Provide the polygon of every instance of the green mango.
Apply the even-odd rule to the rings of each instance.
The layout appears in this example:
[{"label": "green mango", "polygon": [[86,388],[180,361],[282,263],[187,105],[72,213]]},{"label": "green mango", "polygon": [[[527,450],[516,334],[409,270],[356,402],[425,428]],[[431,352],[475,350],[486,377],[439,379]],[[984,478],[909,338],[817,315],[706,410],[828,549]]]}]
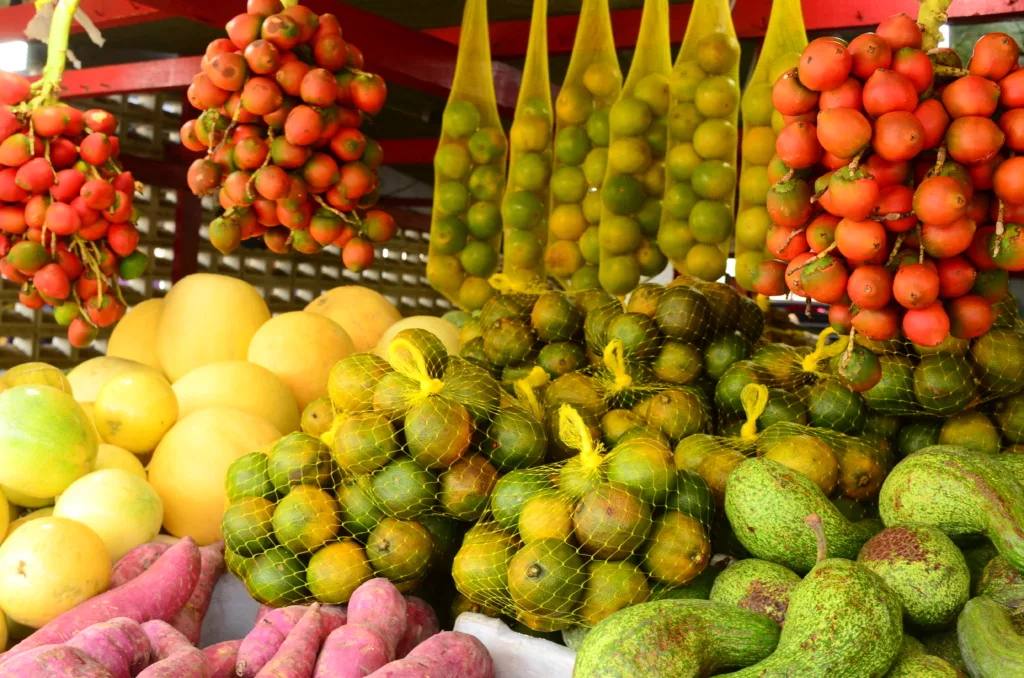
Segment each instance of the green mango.
[{"label": "green mango", "polygon": [[696,678],[715,674],[725,669],[749,666],[769,656],[776,647],[779,637],[779,626],[765,616],[724,603],[700,600],[680,600],[670,599],[646,603],[627,608],[601,621],[585,637],[577,653],[573,678],[636,678],[642,676],[662,676],[676,678]]},{"label": "green mango", "polygon": [[879,498],[880,515],[886,526],[913,523],[936,527],[951,537],[978,534],[987,536],[999,552],[1018,570],[1024,570],[1024,499],[1024,483],[1010,469],[1001,457],[984,456],[962,447],[937,445],[926,448],[906,458],[896,465],[884,483]]},{"label": "green mango", "polygon": [[813,532],[807,529],[804,520],[811,513],[821,517],[829,557],[855,559],[862,545],[882,527],[877,520],[865,520],[852,523],[844,517],[810,478],[783,465],[765,458],[742,461],[730,475],[727,484],[725,502],[725,513],[739,541],[755,557],[785,566],[799,574],[809,572],[816,563],[817,545]]}]

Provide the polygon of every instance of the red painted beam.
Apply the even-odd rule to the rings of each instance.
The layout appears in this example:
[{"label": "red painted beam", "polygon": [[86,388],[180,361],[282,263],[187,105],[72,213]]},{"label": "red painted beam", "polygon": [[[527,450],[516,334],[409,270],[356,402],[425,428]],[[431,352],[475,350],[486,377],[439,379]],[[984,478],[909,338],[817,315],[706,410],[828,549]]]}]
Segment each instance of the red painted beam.
[{"label": "red painted beam", "polygon": [[[808,31],[830,30],[874,26],[886,17],[903,12],[915,17],[920,4],[915,0],[803,0],[804,21]],[[496,58],[512,58],[524,56],[526,52],[530,21],[526,19],[495,22],[490,25],[491,54]],[[766,31],[772,0],[736,0],[733,12],[734,26],[740,38],[762,37]],[[950,19],[998,19],[1021,13],[1020,0],[957,0],[951,6]],[[573,48],[579,15],[549,16],[548,23],[549,54],[569,54]],[[611,12],[616,47],[622,49],[634,47],[638,36],[642,9],[624,9]],[[686,30],[692,6],[688,4],[670,5],[670,39],[675,44],[681,42]],[[461,26],[452,26],[424,30],[429,34],[452,44],[458,44]]]},{"label": "red painted beam", "polygon": [[[330,12],[337,16],[343,28],[345,37],[352,39],[364,53],[367,70],[378,73],[388,81],[444,97],[448,95],[454,75],[457,47],[453,44],[336,0],[304,0],[303,4],[317,13]],[[171,15],[185,17],[219,28],[238,13],[241,3],[213,0],[140,0],[143,4]],[[509,118],[514,112],[522,74],[520,70],[496,61],[493,65],[495,91],[500,112]]]},{"label": "red painted beam", "polygon": [[438,145],[438,138],[414,138],[412,139],[382,139],[378,140],[381,145],[386,165],[431,165]]},{"label": "red painted beam", "polygon": [[[81,0],[80,11],[84,11],[101,31],[142,22],[168,18],[168,14],[138,2],[130,0]],[[35,13],[35,7],[31,1],[20,5],[0,9],[0,42],[25,39],[23,31]],[[75,22],[72,27],[72,33],[84,32],[82,26]]]},{"label": "red painted beam", "polygon": [[131,63],[82,69],[67,69],[63,77],[61,97],[68,98],[180,89],[187,88],[195,74],[199,73],[201,57],[195,56]]}]

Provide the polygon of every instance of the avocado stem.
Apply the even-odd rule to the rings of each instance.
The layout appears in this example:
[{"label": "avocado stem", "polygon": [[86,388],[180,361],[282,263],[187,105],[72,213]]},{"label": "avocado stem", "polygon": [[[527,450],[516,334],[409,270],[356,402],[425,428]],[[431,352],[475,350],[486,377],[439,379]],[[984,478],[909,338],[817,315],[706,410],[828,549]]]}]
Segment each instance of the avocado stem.
[{"label": "avocado stem", "polygon": [[804,519],[805,524],[812,529],[816,537],[817,551],[816,562],[819,563],[827,558],[827,546],[822,523],[820,516],[816,513],[812,513]]}]

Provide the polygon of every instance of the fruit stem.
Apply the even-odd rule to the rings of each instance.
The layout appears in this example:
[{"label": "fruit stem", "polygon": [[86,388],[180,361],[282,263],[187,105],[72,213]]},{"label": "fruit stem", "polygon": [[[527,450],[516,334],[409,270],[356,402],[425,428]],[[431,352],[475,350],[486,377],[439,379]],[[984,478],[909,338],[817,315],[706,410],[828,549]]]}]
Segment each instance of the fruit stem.
[{"label": "fruit stem", "polygon": [[780,251],[785,249],[797,235],[806,231],[806,226],[793,230],[790,234],[785,241],[783,245],[780,249]]},{"label": "fruit stem", "polygon": [[947,150],[945,142],[943,142],[938,149],[936,163],[932,173],[936,175],[942,170],[945,163],[947,154]]},{"label": "fruit stem", "polygon": [[807,297],[805,301],[805,316],[809,319],[813,319],[812,308],[813,310],[812,300],[810,297]]},{"label": "fruit stem", "polygon": [[924,250],[922,233],[920,223],[915,226],[917,236],[919,243],[919,250],[918,263],[923,265],[925,251]]},{"label": "fruit stem", "polygon": [[253,188],[257,173],[268,165],[271,159],[270,147],[274,140],[274,133],[273,128],[269,127],[266,140],[267,148],[267,154],[261,166],[253,172],[246,186],[245,195],[254,195]]},{"label": "fruit stem", "polygon": [[805,518],[804,523],[815,533],[817,549],[816,562],[820,563],[827,558],[827,546],[822,523],[820,516],[816,513],[812,513]]},{"label": "fruit stem", "polygon": [[826,187],[812,195],[809,201],[811,204],[815,204],[824,194],[828,189],[828,185]]},{"label": "fruit stem", "polygon": [[949,78],[953,79],[963,77],[969,75],[970,73],[967,69],[948,67],[950,66],[937,65],[934,69],[935,76],[938,78]]},{"label": "fruit stem", "polygon": [[850,171],[854,172],[858,169],[860,160],[868,148],[866,147],[857,153],[851,161],[848,166]]},{"label": "fruit stem", "polygon": [[998,201],[998,209],[997,218],[995,226],[995,239],[992,256],[994,257],[999,255],[1001,247],[1001,242],[1004,232],[1004,225],[1003,221],[1004,217],[1004,202],[1000,199]]},{"label": "fruit stem", "polygon": [[[213,135],[211,135],[211,140],[210,149],[208,153],[208,158],[216,153],[227,141],[237,124],[242,107],[240,100],[236,107],[229,124],[215,148],[213,146]],[[269,147],[268,149],[268,156],[269,154]]]},{"label": "fruit stem", "polygon": [[319,195],[310,193],[310,195],[321,207],[342,219],[346,223],[358,227],[361,234],[362,228],[362,223],[357,216],[355,218],[332,207],[325,202]]},{"label": "fruit stem", "polygon": [[856,334],[856,328],[851,328],[849,339],[840,364],[840,371],[843,372],[847,369],[848,364],[852,357]]},{"label": "fruit stem", "polygon": [[[946,23],[948,18],[946,12],[953,0],[919,0],[921,6],[918,15],[918,24],[922,30],[923,35],[922,46],[923,51],[927,52],[939,46],[942,36],[939,30],[940,26]],[[938,68],[935,73],[938,75]]]},{"label": "fruit stem", "polygon": [[79,4],[79,0],[59,0],[54,9],[49,33],[47,51],[47,59],[43,72],[40,92],[31,103],[30,108],[35,108],[53,103],[58,99],[62,77],[66,66],[68,45],[71,26]]},{"label": "fruit stem", "polygon": [[892,250],[886,264],[887,268],[892,266],[895,262],[905,237],[905,233],[899,233],[896,239]]},{"label": "fruit stem", "polygon": [[796,171],[792,168],[789,168],[785,174],[780,178],[776,185],[786,183],[792,179]]},{"label": "fruit stem", "polygon": [[828,255],[831,251],[837,247],[837,243],[833,242],[828,247],[817,254],[813,257],[796,268],[793,272],[799,271],[817,261]]}]

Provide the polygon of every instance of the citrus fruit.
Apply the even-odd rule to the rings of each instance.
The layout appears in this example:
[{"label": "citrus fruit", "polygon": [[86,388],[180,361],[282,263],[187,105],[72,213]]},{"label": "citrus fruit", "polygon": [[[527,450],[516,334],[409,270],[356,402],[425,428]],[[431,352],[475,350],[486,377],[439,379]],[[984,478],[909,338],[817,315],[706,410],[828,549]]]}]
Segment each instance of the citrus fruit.
[{"label": "citrus fruit", "polygon": [[[610,131],[617,136],[633,136],[642,134],[650,124],[652,119],[652,111],[650,105],[638,98],[625,98],[618,101],[612,106],[609,116]],[[665,93],[667,99],[667,89]]]},{"label": "citrus fruit", "polygon": [[261,497],[247,497],[234,502],[226,509],[221,520],[221,527],[227,547],[237,554],[244,557],[252,557],[275,546],[272,520],[275,504]]},{"label": "citrus fruit", "polygon": [[467,231],[466,225],[459,217],[449,216],[437,220],[433,227],[430,240],[430,247],[440,254],[456,254],[465,247]]},{"label": "citrus fruit", "polygon": [[543,254],[543,246],[539,239],[531,231],[524,231],[512,230],[505,235],[504,253],[505,261],[517,267],[529,267],[535,264]]},{"label": "citrus fruit", "polygon": [[642,233],[639,223],[633,218],[622,216],[616,216],[607,218],[599,230],[599,239],[600,247],[610,256],[630,253],[638,247],[642,238]]},{"label": "citrus fruit", "polygon": [[671,84],[672,93],[680,103],[691,102],[695,101],[697,88],[708,76],[696,60],[688,60],[679,62],[673,72],[673,80]]},{"label": "citrus fruit", "polygon": [[587,135],[592,145],[598,147],[607,147],[610,142],[610,109],[605,109],[595,110],[589,117],[586,122],[586,129]]},{"label": "citrus fruit", "polygon": [[439,146],[434,159],[435,167],[440,174],[447,178],[461,181],[469,175],[472,166],[470,155],[465,145],[457,143],[449,143]]},{"label": "citrus fruit", "polygon": [[248,497],[257,497],[264,498],[273,496],[274,487],[270,480],[268,472],[268,460],[267,455],[261,452],[253,452],[237,458],[228,468],[226,476],[226,492],[229,503]]},{"label": "citrus fruit", "polygon": [[581,164],[591,149],[591,142],[584,128],[577,126],[569,126],[559,131],[555,138],[554,145],[555,156],[559,162],[569,166],[577,166]]},{"label": "citrus fruit", "polygon": [[736,240],[737,244],[743,248],[751,250],[763,249],[767,232],[771,224],[771,220],[766,208],[759,206],[754,206],[741,211],[737,217],[735,226]]},{"label": "citrus fruit", "polygon": [[602,198],[604,206],[612,213],[618,215],[628,215],[637,212],[642,205],[645,198],[645,193],[643,187],[637,179],[630,175],[622,174],[608,178],[602,189]]},{"label": "citrus fruit", "polygon": [[637,565],[628,561],[593,561],[587,564],[587,581],[580,607],[577,614],[586,625],[592,626],[620,609],[645,602],[650,594],[647,578]]},{"label": "citrus fruit", "polygon": [[514,604],[522,611],[537,617],[533,624],[553,631],[568,626],[585,588],[586,576],[583,560],[573,547],[559,539],[540,539],[526,545],[511,558],[508,567],[508,590]]},{"label": "citrus fruit", "polygon": [[705,36],[698,43],[697,55],[698,63],[703,70],[709,73],[725,73],[731,70],[739,60],[740,48],[738,41],[733,37],[723,32],[716,32]]},{"label": "citrus fruit", "polygon": [[488,277],[497,269],[498,255],[494,248],[489,243],[477,240],[468,243],[459,256],[464,269],[469,276]]},{"label": "citrus fruit", "polygon": [[764,455],[764,457],[800,472],[814,481],[826,495],[830,495],[838,482],[839,462],[831,446],[825,441],[811,435],[803,434],[790,436],[773,444]]},{"label": "citrus fruit", "polygon": [[602,484],[586,492],[581,499],[573,514],[575,534],[582,550],[602,559],[622,559],[628,557],[643,543],[652,525],[651,510],[641,499],[624,488],[613,484]]},{"label": "citrus fruit", "polygon": [[558,169],[552,174],[550,184],[552,198],[561,203],[580,203],[586,195],[588,189],[586,176],[582,169],[572,166],[565,166]]},{"label": "citrus fruit", "polygon": [[985,454],[998,454],[1000,450],[1000,433],[992,421],[985,413],[976,411],[968,411],[953,416],[947,419],[942,425],[937,444],[946,445],[958,445]]},{"label": "citrus fruit", "polygon": [[728,160],[734,152],[738,138],[736,127],[730,121],[722,119],[708,119],[699,124],[693,133],[693,138],[692,142],[697,153],[705,159],[719,159]]},{"label": "citrus fruit", "polygon": [[620,173],[632,174],[645,172],[652,160],[651,148],[643,138],[635,137],[623,137],[612,142],[609,148],[608,162],[613,171]]},{"label": "citrus fruit", "polygon": [[387,578],[402,588],[401,584],[409,583],[415,585],[421,577],[427,573],[433,556],[434,542],[432,535],[422,524],[416,521],[404,521],[385,517],[370,534],[366,546],[366,553],[376,575]]},{"label": "citrus fruit", "polygon": [[512,126],[510,133],[510,140],[513,147],[522,151],[537,152],[543,151],[547,147],[550,140],[550,125],[547,118],[536,114],[527,114],[516,119]]},{"label": "citrus fruit", "polygon": [[750,164],[767,166],[775,153],[775,145],[776,135],[770,126],[756,126],[745,130],[742,150],[743,158]]},{"label": "citrus fruit", "polygon": [[[736,170],[734,165],[718,160],[709,160],[701,163],[694,168],[690,179],[694,191],[702,198],[721,200],[731,197],[735,189],[736,181]],[[744,181],[750,173],[751,168],[746,168],[743,175]],[[767,185],[763,193],[767,193]]]},{"label": "citrus fruit", "polygon": [[749,85],[743,95],[741,106],[745,124],[750,125],[750,132],[757,127],[770,125],[772,112],[774,108],[772,102],[772,86],[774,79],[769,82]]},{"label": "citrus fruit", "polygon": [[624,295],[633,290],[639,282],[640,278],[639,263],[632,255],[611,256],[603,261],[599,269],[599,280],[602,287],[609,292],[616,295]]},{"label": "citrus fruit", "polygon": [[547,185],[549,164],[540,153],[524,153],[517,158],[513,171],[512,181],[517,188],[530,191],[536,191]]},{"label": "citrus fruit", "polygon": [[278,546],[254,557],[245,574],[245,581],[247,589],[254,599],[263,604],[274,607],[279,607],[299,602],[307,598],[309,594],[306,584],[305,567],[302,561],[284,547]]},{"label": "citrus fruit", "polygon": [[595,225],[600,222],[602,207],[600,192],[597,190],[590,190],[586,195],[582,203],[582,208],[584,216],[589,224]]},{"label": "citrus fruit", "polygon": [[608,162],[608,158],[609,152],[607,148],[598,147],[591,150],[584,162],[583,166],[583,170],[589,184],[594,187],[600,187],[603,182]]},{"label": "citrus fruit", "polygon": [[475,200],[486,201],[495,201],[499,199],[504,189],[504,177],[501,169],[494,165],[480,165],[473,169],[470,175],[468,184],[470,192]]},{"label": "citrus fruit", "polygon": [[606,61],[595,61],[588,66],[584,72],[583,77],[584,86],[596,97],[606,98],[615,95],[621,85],[621,75],[616,64]]},{"label": "citrus fruit", "polygon": [[479,165],[491,164],[504,158],[507,147],[505,137],[500,129],[487,127],[479,130],[473,134],[468,143],[468,150],[473,162]]},{"label": "citrus fruit", "polygon": [[667,152],[668,140],[668,129],[667,122],[660,118],[653,121],[644,134],[643,138],[651,149],[652,156],[655,158],[664,158]]},{"label": "citrus fruit", "polygon": [[296,485],[276,506],[272,521],[275,537],[279,543],[295,554],[315,551],[323,545],[335,538],[340,528],[339,507],[335,499],[329,494],[320,488],[308,485]]},{"label": "citrus fruit", "polygon": [[740,200],[749,205],[766,205],[767,197],[771,184],[766,167],[755,165],[744,168],[740,179],[739,188]]},{"label": "citrus fruit", "polygon": [[471,206],[466,216],[466,226],[470,235],[480,240],[489,240],[500,233],[502,226],[500,209],[496,202],[484,201],[478,201]]},{"label": "citrus fruit", "polygon": [[502,205],[501,212],[505,224],[513,229],[526,230],[531,229],[539,224],[544,215],[544,207],[539,198],[531,192],[523,190],[518,190],[508,195]]},{"label": "citrus fruit", "polygon": [[700,243],[695,243],[687,252],[685,257],[686,269],[690,274],[703,280],[712,281],[717,280],[725,275],[727,258],[718,246]]},{"label": "citrus fruit", "polygon": [[548,271],[557,277],[562,278],[570,277],[584,265],[583,255],[578,243],[571,240],[560,240],[550,244],[545,253],[545,261]]},{"label": "citrus fruit", "polygon": [[442,128],[445,133],[457,139],[469,138],[480,126],[481,117],[479,111],[470,101],[453,101],[445,109],[442,119]]},{"label": "citrus fruit", "polygon": [[665,165],[666,170],[671,177],[678,181],[689,181],[694,171],[702,162],[702,158],[696,152],[692,144],[688,143],[678,143],[668,154]]},{"label": "citrus fruit", "polygon": [[71,484],[59,497],[55,505],[53,515],[77,521],[89,527],[100,537],[107,549],[111,562],[115,562],[137,546],[151,541],[159,533],[163,517],[163,508],[159,495],[145,479],[129,471],[118,469],[109,469],[92,472]]},{"label": "citrus fruit", "polygon": [[706,567],[711,555],[711,544],[703,526],[697,518],[677,511],[667,511],[655,521],[649,543],[645,548],[643,567],[653,579],[672,586],[681,586],[695,577]]},{"label": "citrus fruit", "polygon": [[555,107],[557,117],[562,124],[580,125],[585,123],[594,109],[593,96],[582,87],[576,86],[568,86],[561,89],[556,100]]},{"label": "citrus fruit", "polygon": [[327,545],[314,553],[308,564],[306,574],[307,587],[315,599],[320,603],[338,605],[347,603],[355,589],[375,576],[364,549],[359,543],[351,539],[344,540]]},{"label": "citrus fruit", "polygon": [[689,216],[689,227],[697,243],[714,244],[725,242],[731,234],[733,227],[731,211],[725,203],[714,200],[700,200],[693,207]]},{"label": "citrus fruit", "polygon": [[89,527],[74,520],[50,516],[24,523],[0,545],[0,601],[6,614],[16,622],[34,628],[42,627],[54,618],[107,589],[111,572],[111,561],[104,543]]},{"label": "citrus fruit", "polygon": [[699,112],[706,117],[712,117],[725,118],[731,116],[739,104],[740,92],[735,80],[726,74],[708,78],[702,81],[697,87],[695,98],[695,104]]},{"label": "citrus fruit", "polygon": [[437,199],[435,203],[441,212],[447,215],[456,215],[465,211],[469,204],[469,191],[465,184],[458,181],[445,181],[438,186],[437,193]]},{"label": "citrus fruit", "polygon": [[552,210],[549,219],[549,231],[555,238],[563,240],[578,240],[584,233],[589,228],[582,209],[578,204],[560,204]]}]

